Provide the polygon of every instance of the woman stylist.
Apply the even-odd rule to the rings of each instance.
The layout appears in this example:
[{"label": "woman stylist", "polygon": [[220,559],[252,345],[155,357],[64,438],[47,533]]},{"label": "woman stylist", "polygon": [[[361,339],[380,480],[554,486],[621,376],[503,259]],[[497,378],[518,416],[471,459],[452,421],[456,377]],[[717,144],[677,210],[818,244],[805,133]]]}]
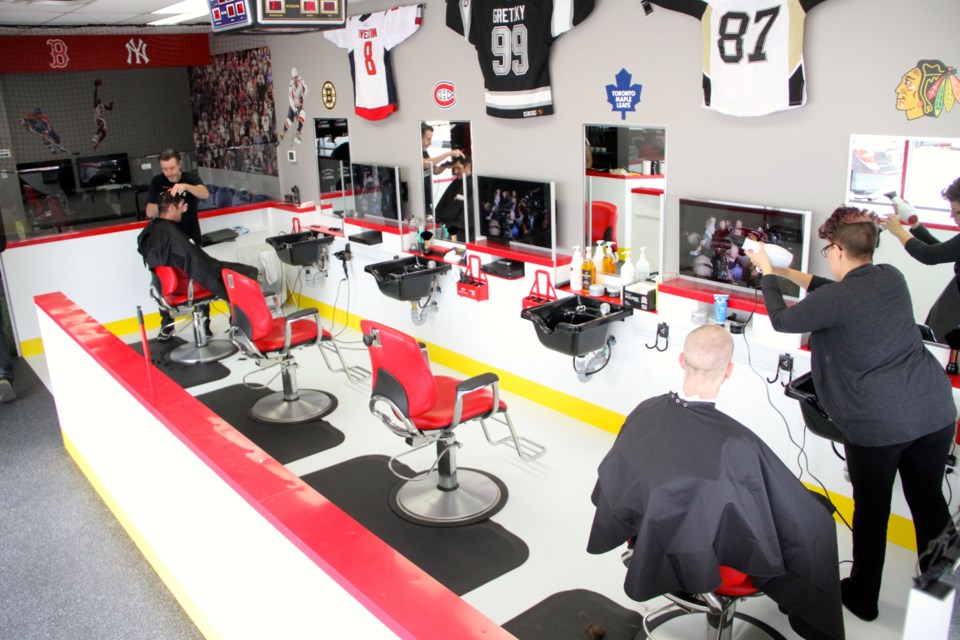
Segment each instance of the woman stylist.
[{"label": "woman stylist", "polygon": [[[846,207],[837,209],[821,227],[818,235],[829,243],[821,250],[836,281],[786,268],[773,269],[763,248],[749,255],[763,274],[761,282],[767,312],[775,330],[790,333],[810,332],[813,382],[823,405],[842,433],[855,506],[853,521],[853,564],[850,576],[841,582],[843,604],[864,621],[876,619],[886,543],[886,534],[894,480],[899,470],[904,494],[913,517],[919,554],[952,522],[941,488],[956,418],[951,386],[941,364],[926,350],[916,327],[909,292],[902,274],[891,266],[871,263],[880,230],[868,211]],[[786,277],[810,293],[790,309],[785,305],[776,275]]]},{"label": "woman stylist", "polygon": [[[946,333],[960,326],[960,235],[956,235],[945,242],[940,242],[919,222],[911,226],[909,233],[895,214],[887,217],[883,224],[902,243],[909,255],[923,264],[930,265],[953,262],[955,276],[949,283],[931,308],[925,321],[934,331],[935,337],[942,342]],[[960,177],[941,192],[943,198],[950,203],[950,209],[953,220],[960,229]]]}]

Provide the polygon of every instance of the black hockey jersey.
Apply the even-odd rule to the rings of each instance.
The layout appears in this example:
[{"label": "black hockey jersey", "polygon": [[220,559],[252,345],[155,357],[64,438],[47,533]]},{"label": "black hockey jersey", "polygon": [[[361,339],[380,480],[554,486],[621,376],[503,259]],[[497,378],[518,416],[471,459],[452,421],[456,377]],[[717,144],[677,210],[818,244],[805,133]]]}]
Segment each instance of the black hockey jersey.
[{"label": "black hockey jersey", "polygon": [[488,115],[504,118],[522,118],[552,115],[553,109],[549,70],[549,54],[551,45],[556,38],[584,20],[592,11],[595,0],[447,0],[447,26],[461,35],[476,48],[485,83],[485,97]]}]

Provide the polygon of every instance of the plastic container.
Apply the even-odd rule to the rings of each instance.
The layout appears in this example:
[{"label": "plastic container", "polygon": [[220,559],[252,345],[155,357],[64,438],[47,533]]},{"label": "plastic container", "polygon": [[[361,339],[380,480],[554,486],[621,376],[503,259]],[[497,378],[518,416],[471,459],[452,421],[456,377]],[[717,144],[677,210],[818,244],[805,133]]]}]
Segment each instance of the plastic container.
[{"label": "plastic container", "polygon": [[630,259],[630,250],[626,248],[624,260],[620,273],[621,287],[624,287],[636,281],[636,270]]},{"label": "plastic container", "polygon": [[725,324],[727,319],[727,312],[729,296],[728,294],[714,294],[714,323],[719,324]]},{"label": "plastic container", "polygon": [[640,255],[636,263],[636,280],[639,281],[648,280],[650,273],[650,264],[646,257],[645,251],[645,247],[640,247]]},{"label": "plastic container", "polygon": [[580,246],[574,246],[574,251],[570,267],[570,287],[574,292],[578,292],[582,290],[583,274],[582,275],[583,260],[580,249]]}]

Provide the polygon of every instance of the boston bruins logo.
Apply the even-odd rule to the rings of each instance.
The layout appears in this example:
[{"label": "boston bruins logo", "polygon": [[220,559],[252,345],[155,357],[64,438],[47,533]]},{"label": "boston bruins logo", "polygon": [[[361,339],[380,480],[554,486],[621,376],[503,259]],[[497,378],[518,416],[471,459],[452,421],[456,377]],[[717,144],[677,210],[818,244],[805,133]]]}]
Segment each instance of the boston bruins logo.
[{"label": "boston bruins logo", "polygon": [[322,85],[321,92],[323,105],[329,110],[331,110],[335,107],[337,99],[336,90],[334,85],[331,81],[327,81]]}]

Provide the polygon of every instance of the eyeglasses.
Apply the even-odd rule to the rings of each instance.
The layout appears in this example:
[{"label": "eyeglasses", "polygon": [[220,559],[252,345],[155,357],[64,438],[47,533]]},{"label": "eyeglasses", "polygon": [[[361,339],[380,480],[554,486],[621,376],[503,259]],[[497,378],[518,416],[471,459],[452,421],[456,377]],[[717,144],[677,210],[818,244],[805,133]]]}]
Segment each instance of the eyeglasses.
[{"label": "eyeglasses", "polygon": [[839,250],[843,249],[835,243],[829,243],[829,244],[820,249],[820,253],[823,258],[827,258],[830,248],[836,246]]}]

